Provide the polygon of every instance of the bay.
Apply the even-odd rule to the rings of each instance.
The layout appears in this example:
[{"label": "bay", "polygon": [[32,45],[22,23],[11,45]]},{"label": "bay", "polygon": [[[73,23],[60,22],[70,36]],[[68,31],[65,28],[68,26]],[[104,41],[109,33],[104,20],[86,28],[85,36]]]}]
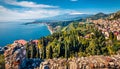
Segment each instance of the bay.
[{"label": "bay", "polygon": [[23,25],[23,23],[15,22],[9,22],[11,23],[7,22],[9,23],[0,23],[0,46],[5,46],[5,45],[13,43],[16,39],[17,40],[23,39],[28,41],[29,40],[33,39],[37,39],[44,36],[50,35],[50,31],[49,31],[47,26],[45,25],[47,24],[33,24]]}]

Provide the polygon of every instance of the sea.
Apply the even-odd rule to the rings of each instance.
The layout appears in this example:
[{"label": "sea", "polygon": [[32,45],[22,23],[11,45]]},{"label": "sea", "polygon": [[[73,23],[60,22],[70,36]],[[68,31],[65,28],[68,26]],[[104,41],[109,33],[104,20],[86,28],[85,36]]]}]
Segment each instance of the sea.
[{"label": "sea", "polygon": [[7,44],[11,44],[12,43],[16,40],[18,40],[22,39],[27,41],[41,38],[42,37],[50,35],[50,32],[47,26],[45,26],[47,25],[42,23],[36,24],[30,24],[26,25],[22,22],[2,22],[4,23],[0,22],[0,47],[6,46]]}]

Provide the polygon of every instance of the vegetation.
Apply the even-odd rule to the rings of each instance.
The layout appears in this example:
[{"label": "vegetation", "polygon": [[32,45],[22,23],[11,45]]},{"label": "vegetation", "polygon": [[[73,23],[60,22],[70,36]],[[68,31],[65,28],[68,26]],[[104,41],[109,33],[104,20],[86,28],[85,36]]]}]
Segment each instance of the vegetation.
[{"label": "vegetation", "polygon": [[[120,44],[118,40],[118,42],[114,42],[114,37],[115,37],[111,32],[110,39],[108,40],[106,40],[104,36],[101,31],[100,31],[96,28],[94,24],[90,23],[82,24],[80,24],[76,22],[69,24],[68,26],[64,28],[65,29],[60,32],[54,33],[55,34],[45,37],[44,37],[39,40],[38,46],[39,52],[38,50],[39,56],[36,57],[43,59],[48,58],[57,58],[61,57],[64,58],[77,57],[93,55],[109,55],[116,54],[116,53],[119,49],[120,48]],[[28,55],[34,55],[35,57],[35,53],[36,51],[34,50],[33,52],[33,47],[31,48],[27,48],[29,52],[27,53],[34,52],[34,54],[32,53]],[[36,58],[31,56],[31,57],[28,58]],[[34,48],[36,49],[38,48]]]},{"label": "vegetation", "polygon": [[35,42],[30,41],[30,42],[26,44],[26,53],[27,51],[26,57],[29,58],[38,58],[39,56],[39,50],[36,46]]},{"label": "vegetation", "polygon": [[0,69],[5,69],[5,64],[4,55],[0,54]]},{"label": "vegetation", "polygon": [[109,18],[107,19],[111,20],[115,20],[120,18],[120,11],[117,12],[110,15],[109,14]]}]

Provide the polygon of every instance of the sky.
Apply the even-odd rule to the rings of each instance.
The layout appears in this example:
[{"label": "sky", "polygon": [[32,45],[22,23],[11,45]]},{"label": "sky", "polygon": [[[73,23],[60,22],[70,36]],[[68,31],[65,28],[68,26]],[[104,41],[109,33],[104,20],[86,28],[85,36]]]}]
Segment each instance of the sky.
[{"label": "sky", "polygon": [[42,18],[51,17],[64,14],[68,13],[85,14],[95,14],[100,12],[107,13],[105,14],[116,12],[120,10],[120,0],[0,0],[0,22],[18,21],[30,20],[34,20]]}]

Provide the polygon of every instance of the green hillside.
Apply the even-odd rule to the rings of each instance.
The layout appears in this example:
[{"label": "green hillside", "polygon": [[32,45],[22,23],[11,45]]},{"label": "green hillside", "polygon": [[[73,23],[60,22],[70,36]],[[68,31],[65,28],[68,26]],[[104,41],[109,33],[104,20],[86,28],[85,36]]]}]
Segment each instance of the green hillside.
[{"label": "green hillside", "polygon": [[[39,38],[39,45],[38,43],[39,50],[36,50],[40,52],[33,51],[34,48],[31,48],[27,54],[31,55],[34,54],[34,56],[32,57],[29,56],[28,58],[34,58],[38,57],[43,59],[48,58],[57,58],[62,57],[62,58],[79,57],[83,56],[98,55],[109,55],[116,54],[116,53],[120,47],[119,44],[120,46],[120,44],[114,43],[115,42],[109,43],[109,41],[107,40],[105,40],[105,38],[101,31],[97,30],[97,29],[94,24],[89,23],[83,24],[76,23],[72,23],[70,24],[64,28],[61,32],[57,32],[49,36],[41,38],[40,40]],[[111,39],[110,41],[112,41]]]},{"label": "green hillside", "polygon": [[[116,36],[110,33],[108,34],[110,35],[108,39],[106,40],[104,35],[101,31],[97,29],[96,25],[92,23],[88,23],[84,22],[80,23],[76,21],[63,25],[65,24],[61,25],[60,24],[61,28],[60,31],[56,32],[49,36],[40,38],[39,41],[38,45],[38,49],[36,48],[34,44],[28,45],[26,45],[27,53],[27,57],[30,58],[39,58],[43,59],[52,58],[57,58],[61,57],[62,58],[79,57],[83,56],[98,55],[112,55],[117,54],[117,53],[120,49],[120,41],[118,41],[116,40]],[[90,18],[93,18],[98,19],[102,17],[103,18],[107,18],[115,20],[120,18],[120,10],[119,12],[109,15],[108,15],[101,13],[95,15]],[[57,24],[56,25],[57,27]]]}]

